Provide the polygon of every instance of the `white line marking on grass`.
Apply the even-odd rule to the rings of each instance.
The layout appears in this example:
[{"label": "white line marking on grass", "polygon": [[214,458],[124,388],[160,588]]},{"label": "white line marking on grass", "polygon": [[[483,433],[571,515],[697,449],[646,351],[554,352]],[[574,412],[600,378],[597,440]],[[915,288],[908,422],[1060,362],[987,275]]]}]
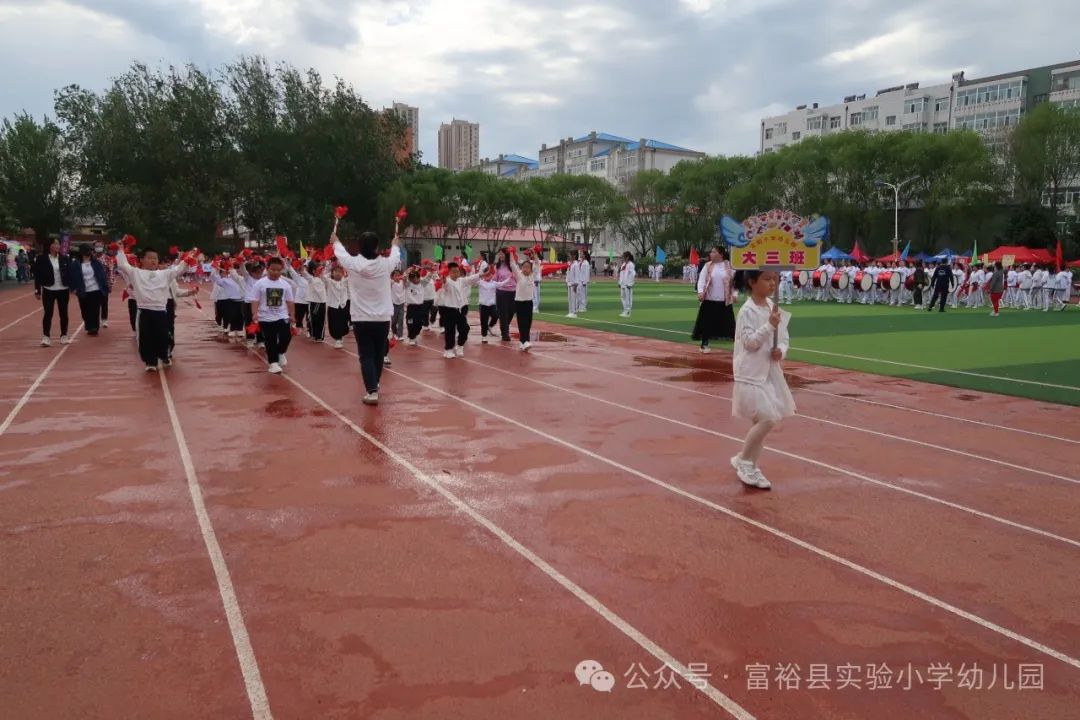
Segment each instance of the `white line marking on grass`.
[{"label": "white line marking on grass", "polygon": [[401,377],[419,386],[483,413],[627,473],[733,518],[879,582],[1028,647],[1080,670],[1080,660],[1025,636],[937,598],[769,525],[689,492],[630,467],[488,409],[477,404],[395,370],[389,368],[385,372]]},{"label": "white line marking on grass", "polygon": [[[54,358],[39,375],[23,395],[0,425],[0,436],[2,436],[9,428],[20,411],[27,403],[32,395],[43,382],[59,361],[71,346],[71,343],[62,347]],[[84,326],[80,325],[70,339],[73,341]]]},{"label": "white line marking on grass", "polygon": [[203,540],[211,562],[248,697],[253,717],[257,720],[271,720],[272,717],[266,692],[228,568],[206,509],[202,492],[168,384],[165,371],[159,373],[164,396],[178,448],[194,510]]}]

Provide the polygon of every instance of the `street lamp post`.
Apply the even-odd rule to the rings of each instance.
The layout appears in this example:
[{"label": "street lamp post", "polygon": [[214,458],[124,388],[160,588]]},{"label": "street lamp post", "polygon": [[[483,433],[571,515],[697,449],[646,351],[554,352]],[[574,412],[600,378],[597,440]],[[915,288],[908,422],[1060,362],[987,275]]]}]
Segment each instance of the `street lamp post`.
[{"label": "street lamp post", "polygon": [[898,228],[899,196],[900,190],[905,186],[920,178],[918,176],[914,176],[898,184],[889,183],[879,179],[875,179],[875,185],[879,187],[888,187],[893,189],[895,202],[894,209],[894,224],[893,253],[894,257],[898,257],[898,252],[899,235]]}]

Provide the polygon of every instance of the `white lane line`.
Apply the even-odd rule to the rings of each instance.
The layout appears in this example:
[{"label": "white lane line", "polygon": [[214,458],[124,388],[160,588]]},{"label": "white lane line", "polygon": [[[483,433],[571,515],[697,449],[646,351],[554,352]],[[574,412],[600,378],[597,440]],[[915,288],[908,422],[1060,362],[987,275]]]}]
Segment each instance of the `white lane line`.
[{"label": "white lane line", "polygon": [[620,470],[742,522],[838,564],[993,632],[1022,644],[1036,651],[1079,669],[1080,660],[926,593],[794,536],[784,531],[677,487],[640,471],[520,422],[441,389],[392,369],[385,371],[452,400],[456,404],[464,405],[502,421]]},{"label": "white lane line", "polygon": [[24,301],[34,297],[34,293],[30,293],[21,296],[1,302],[0,301],[0,306],[6,305],[15,302]]},{"label": "white lane line", "polygon": [[[1080,485],[1080,479],[1065,476],[984,456],[953,448],[890,433],[885,433],[862,427],[849,425],[828,419],[796,412],[797,417],[838,427],[848,430],[865,433],[887,439],[905,442],[958,455],[975,460],[981,463],[992,463],[1020,471],[1044,476]],[[543,353],[532,352],[532,355],[560,365],[572,365],[592,371],[608,374],[687,393],[731,401],[732,397],[692,389],[673,382],[664,382],[576,362],[563,357],[557,357]],[[512,351],[512,348],[504,348]]]},{"label": "white lane line", "polygon": [[[1010,432],[1018,433],[1051,440],[1080,445],[1080,440],[1046,433],[1008,426],[952,415],[862,398],[858,398],[802,386],[796,393],[810,393],[847,401],[892,409],[995,429]],[[732,373],[709,368],[702,368],[691,365],[683,365],[669,360],[655,359],[659,366],[667,366],[718,375],[725,378],[732,378]],[[590,344],[584,346],[587,350],[635,359],[635,355]],[[642,352],[661,352],[655,349],[642,350]]]},{"label": "white lane line", "polygon": [[165,372],[160,372],[161,385],[185,474],[189,491],[202,537],[211,562],[248,697],[253,719],[258,720],[272,720],[272,715],[258,665],[228,569],[205,505],[202,492],[168,384]]},{"label": "white lane line", "polygon": [[[1027,525],[905,487],[867,476],[861,473],[801,455],[765,445],[765,450],[791,459],[809,464],[876,485],[932,502],[1017,529],[1080,548],[1080,541]],[[577,396],[587,400],[604,404],[699,432],[726,439],[741,445],[743,438],[700,427],[696,425],[608,400],[526,376],[520,376],[513,372],[465,358],[467,362],[529,382]],[[423,349],[438,353],[438,350],[422,346]]]},{"label": "white lane line", "polygon": [[[1061,385],[1008,377],[990,375],[967,371],[948,369],[876,358],[829,352],[791,346],[791,351],[811,353],[877,363],[945,373],[976,377],[998,381],[1009,382],[1076,391],[1080,391],[1080,386]],[[674,331],[656,327],[631,324],[585,318],[581,322],[600,323],[649,330],[679,335],[685,338],[689,337],[690,333],[685,331]],[[541,312],[536,314],[558,317],[558,314]]]},{"label": "white lane line", "polygon": [[[439,494],[459,511],[488,531],[550,578],[655,658],[664,663],[689,682],[697,685],[697,689],[737,720],[755,720],[753,715],[715,687],[696,678],[689,668],[631,624],[496,524],[389,447],[359,427],[350,419],[291,376],[282,373],[281,377],[297,388],[328,412],[332,414],[355,433],[366,440],[412,474],[419,482]],[[257,357],[261,357],[252,349],[248,350]],[[355,357],[355,353],[345,352]]]},{"label": "white lane line", "polygon": [[22,321],[38,313],[38,312],[42,312],[42,308],[38,308],[33,311],[19,318],[0,328],[0,333],[1,333],[12,327]]},{"label": "white lane line", "polygon": [[[36,390],[44,381],[48,375],[71,346],[71,343],[62,347],[54,358],[39,375],[22,396],[0,425],[0,437],[7,431],[22,408],[26,405],[30,398]],[[70,338],[73,342],[84,326],[80,325]]]}]

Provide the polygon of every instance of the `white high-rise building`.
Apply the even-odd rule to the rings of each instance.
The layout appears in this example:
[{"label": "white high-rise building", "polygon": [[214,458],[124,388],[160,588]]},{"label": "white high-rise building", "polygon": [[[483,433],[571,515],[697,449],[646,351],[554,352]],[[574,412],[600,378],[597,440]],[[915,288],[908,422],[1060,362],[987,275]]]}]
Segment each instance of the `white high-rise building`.
[{"label": "white high-rise building", "polygon": [[439,167],[457,171],[468,169],[477,166],[479,162],[480,128],[479,124],[457,119],[453,119],[449,124],[444,123],[440,126],[438,139]]},{"label": "white high-rise building", "polygon": [[412,131],[412,142],[411,151],[416,153],[419,149],[419,108],[404,103],[394,102],[392,107],[394,112],[399,116]]}]

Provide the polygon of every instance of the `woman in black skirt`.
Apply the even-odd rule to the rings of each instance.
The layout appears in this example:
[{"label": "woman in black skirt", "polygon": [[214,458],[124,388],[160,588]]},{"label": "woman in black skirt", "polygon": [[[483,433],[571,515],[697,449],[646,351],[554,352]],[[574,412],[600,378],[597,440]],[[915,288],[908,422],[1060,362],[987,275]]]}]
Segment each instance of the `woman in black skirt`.
[{"label": "woman in black skirt", "polygon": [[697,293],[700,306],[691,339],[700,341],[701,353],[710,353],[709,342],[713,339],[734,340],[735,334],[733,271],[724,249],[718,245],[711,249],[709,261],[705,263],[699,275],[697,286]]}]

